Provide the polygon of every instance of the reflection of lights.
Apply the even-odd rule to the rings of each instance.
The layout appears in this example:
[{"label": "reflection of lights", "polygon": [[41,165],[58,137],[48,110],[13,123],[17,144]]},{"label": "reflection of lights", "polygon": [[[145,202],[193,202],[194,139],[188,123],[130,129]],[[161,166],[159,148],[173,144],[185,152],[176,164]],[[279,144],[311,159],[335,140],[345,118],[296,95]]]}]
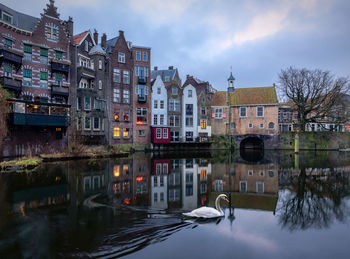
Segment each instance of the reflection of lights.
[{"label": "reflection of lights", "polygon": [[143,121],[137,121],[136,124],[144,124]]},{"label": "reflection of lights", "polygon": [[114,175],[115,177],[119,177],[120,175],[120,166],[119,165],[115,165],[114,168],[113,172],[114,170]]},{"label": "reflection of lights", "polygon": [[129,205],[130,205],[130,199],[129,198],[125,198],[124,200],[124,204]]},{"label": "reflection of lights", "polygon": [[136,181],[140,182],[141,181],[143,180],[143,177],[141,176],[137,177],[136,176]]}]

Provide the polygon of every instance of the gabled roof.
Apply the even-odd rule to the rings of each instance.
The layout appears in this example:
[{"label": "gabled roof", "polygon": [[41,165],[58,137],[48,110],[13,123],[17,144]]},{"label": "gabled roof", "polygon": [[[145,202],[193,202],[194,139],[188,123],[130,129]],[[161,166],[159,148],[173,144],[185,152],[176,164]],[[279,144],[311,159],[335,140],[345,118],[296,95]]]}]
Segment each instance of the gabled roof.
[{"label": "gabled roof", "polygon": [[95,41],[94,40],[94,36],[93,38],[92,34],[90,30],[88,30],[74,36],[73,37],[73,44],[76,45],[81,45],[82,43],[89,34],[91,38],[94,45],[96,45]]},{"label": "gabled roof", "polygon": [[119,37],[117,37],[119,36],[115,37],[106,41],[106,52],[109,53],[111,52],[112,48],[113,47],[115,46],[117,41]]},{"label": "gabled roof", "polygon": [[[37,24],[39,23],[40,19],[29,15],[18,12],[0,3],[0,10],[12,15],[12,25],[18,28],[26,31],[33,32],[34,29]],[[1,20],[1,22],[5,22],[3,21]]]},{"label": "gabled roof", "polygon": [[[229,93],[229,105],[246,105],[269,104],[278,104],[277,94],[274,86],[270,87],[264,87],[242,88],[236,88],[234,93]],[[226,91],[217,91],[212,98],[212,106],[227,106],[226,99]]]},{"label": "gabled roof", "polygon": [[164,83],[166,75],[167,76],[169,76],[170,80],[171,81],[175,79],[175,77],[177,69],[175,68],[176,69],[160,70],[152,70],[151,73],[151,80],[155,79],[159,74]]}]

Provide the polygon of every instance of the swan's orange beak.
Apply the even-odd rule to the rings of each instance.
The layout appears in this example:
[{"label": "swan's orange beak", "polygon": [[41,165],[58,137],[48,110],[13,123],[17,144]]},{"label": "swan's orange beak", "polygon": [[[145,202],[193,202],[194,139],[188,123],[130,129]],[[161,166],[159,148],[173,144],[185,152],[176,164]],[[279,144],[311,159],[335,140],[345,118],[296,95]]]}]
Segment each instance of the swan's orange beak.
[{"label": "swan's orange beak", "polygon": [[229,199],[227,198],[225,198],[225,201],[229,203]]}]

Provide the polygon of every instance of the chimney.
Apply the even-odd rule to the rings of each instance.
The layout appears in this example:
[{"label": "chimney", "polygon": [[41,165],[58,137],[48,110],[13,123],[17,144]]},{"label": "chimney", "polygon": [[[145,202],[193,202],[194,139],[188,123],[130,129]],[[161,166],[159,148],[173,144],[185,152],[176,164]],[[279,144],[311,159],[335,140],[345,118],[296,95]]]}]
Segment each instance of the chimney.
[{"label": "chimney", "polygon": [[101,47],[104,49],[106,49],[106,35],[104,32],[101,38]]},{"label": "chimney", "polygon": [[124,31],[123,30],[119,30],[119,37],[124,37]]},{"label": "chimney", "polygon": [[169,70],[173,70],[173,66],[169,66]]},{"label": "chimney", "polygon": [[97,46],[98,44],[98,33],[96,29],[94,31],[93,38],[94,36],[94,40],[96,44]]},{"label": "chimney", "polygon": [[157,66],[156,66],[154,66],[154,70],[156,70],[157,72],[158,68]]},{"label": "chimney", "polygon": [[72,17],[69,17],[66,24],[69,39],[72,39],[73,37],[73,21]]}]

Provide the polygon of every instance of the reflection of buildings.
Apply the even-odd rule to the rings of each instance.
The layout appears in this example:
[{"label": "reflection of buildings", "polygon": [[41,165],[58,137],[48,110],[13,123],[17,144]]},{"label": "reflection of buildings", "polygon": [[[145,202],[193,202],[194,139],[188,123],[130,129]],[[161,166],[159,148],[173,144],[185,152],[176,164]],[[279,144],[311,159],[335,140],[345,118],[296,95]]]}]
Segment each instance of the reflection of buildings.
[{"label": "reflection of buildings", "polygon": [[181,199],[181,161],[183,160],[177,159],[171,159],[170,161],[170,165],[168,179],[168,207],[171,208],[179,208],[182,206]]},{"label": "reflection of buildings", "polygon": [[208,182],[207,184],[208,177],[211,173],[211,163],[208,163],[208,161],[203,159],[200,159],[198,165],[198,170],[199,184],[198,189],[199,187],[199,197],[201,206],[203,206],[207,204],[208,196],[207,198]]},{"label": "reflection of buildings", "polygon": [[122,204],[130,204],[132,200],[132,196],[133,192],[132,190],[133,176],[132,169],[133,171],[132,164],[132,159],[127,158],[120,159],[110,160],[110,165],[111,171],[110,175],[112,178],[112,192],[113,200],[121,203]]},{"label": "reflection of buildings", "polygon": [[168,205],[167,188],[168,190],[168,176],[170,161],[169,159],[154,159],[153,161],[152,159],[151,182],[151,202],[152,208],[161,209],[167,209]]},{"label": "reflection of buildings", "polygon": [[134,202],[133,204],[142,206],[146,206],[149,205],[149,191],[150,182],[149,184],[150,174],[150,158],[149,156],[144,154],[137,153],[133,155],[132,163],[133,161],[133,189],[133,196]]},{"label": "reflection of buildings", "polygon": [[182,171],[182,191],[183,189],[182,196],[182,208],[185,210],[191,210],[197,208],[198,198],[197,191],[198,193],[198,185],[197,181],[198,169],[198,164],[194,162],[196,161],[193,159],[184,159],[183,158],[181,167]]}]

